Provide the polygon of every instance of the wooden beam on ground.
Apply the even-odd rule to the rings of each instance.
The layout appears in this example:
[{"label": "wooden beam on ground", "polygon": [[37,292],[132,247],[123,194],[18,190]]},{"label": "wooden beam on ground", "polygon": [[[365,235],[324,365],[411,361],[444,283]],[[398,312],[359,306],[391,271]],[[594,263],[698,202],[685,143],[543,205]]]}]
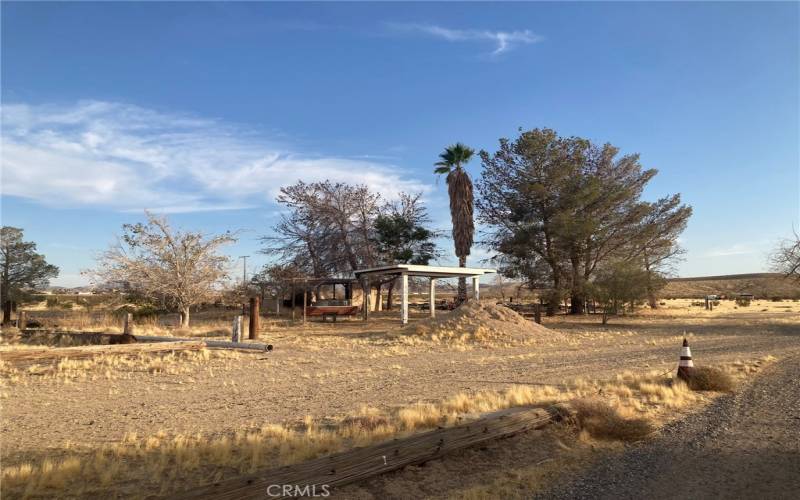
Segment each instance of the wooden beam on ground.
[{"label": "wooden beam on ground", "polygon": [[65,359],[85,359],[101,355],[138,354],[143,353],[177,351],[182,350],[198,350],[206,347],[205,342],[195,340],[164,343],[147,343],[104,345],[93,345],[73,347],[17,349],[0,349],[0,358],[5,362],[15,366],[25,366],[42,363],[55,362]]},{"label": "wooden beam on ground", "polygon": [[558,418],[557,411],[526,407],[517,407],[490,414],[480,419],[448,428],[443,428],[390,441],[371,447],[359,448],[294,465],[274,469],[261,474],[242,476],[195,489],[170,497],[188,499],[216,499],[220,500],[278,498],[291,498],[291,494],[285,494],[275,487],[291,486],[293,492],[307,487],[309,492],[314,486],[318,493],[323,491],[322,486],[335,487],[363,480],[411,465],[423,463],[455,451],[541,427]]}]

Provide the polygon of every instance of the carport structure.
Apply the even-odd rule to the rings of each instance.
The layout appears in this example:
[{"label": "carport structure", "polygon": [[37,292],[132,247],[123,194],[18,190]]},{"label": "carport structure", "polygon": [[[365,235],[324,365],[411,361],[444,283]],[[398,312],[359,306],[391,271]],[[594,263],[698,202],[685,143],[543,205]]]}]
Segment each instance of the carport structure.
[{"label": "carport structure", "polygon": [[[401,315],[403,324],[407,324],[409,307],[408,300],[408,276],[421,277],[426,277],[430,279],[429,290],[430,317],[435,317],[435,292],[436,278],[449,278],[472,277],[472,298],[478,301],[480,294],[480,278],[486,274],[495,273],[495,269],[456,267],[450,267],[404,264],[398,264],[358,270],[354,272],[355,276],[362,284],[363,290],[370,291],[370,277],[378,276],[396,275],[400,277],[401,287]],[[366,292],[363,304],[363,320],[367,320],[369,316],[369,304],[368,295]]]}]

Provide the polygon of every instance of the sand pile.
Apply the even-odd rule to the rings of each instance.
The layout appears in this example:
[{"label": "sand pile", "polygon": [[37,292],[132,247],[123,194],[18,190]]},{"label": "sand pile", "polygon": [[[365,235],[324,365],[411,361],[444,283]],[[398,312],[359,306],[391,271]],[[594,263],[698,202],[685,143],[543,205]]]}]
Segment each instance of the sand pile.
[{"label": "sand pile", "polygon": [[539,340],[551,340],[559,334],[522,316],[509,308],[499,305],[470,301],[449,313],[444,313],[435,318],[431,318],[417,322],[403,330],[403,335],[414,336],[434,341],[469,344],[474,343],[533,343]]}]

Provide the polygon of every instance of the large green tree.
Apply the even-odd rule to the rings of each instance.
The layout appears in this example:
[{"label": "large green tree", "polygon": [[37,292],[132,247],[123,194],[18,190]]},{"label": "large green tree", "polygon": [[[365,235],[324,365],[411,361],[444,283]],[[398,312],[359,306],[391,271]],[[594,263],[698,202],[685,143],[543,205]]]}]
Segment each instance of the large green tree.
[{"label": "large green tree", "polygon": [[[610,144],[597,145],[579,137],[561,137],[551,129],[523,131],[517,140],[501,139],[499,150],[492,155],[482,150],[483,175],[478,187],[481,196],[478,202],[481,220],[489,226],[489,244],[512,264],[519,264],[518,272],[537,271],[527,279],[532,282],[547,277],[555,298],[564,293],[571,298],[571,313],[583,313],[591,277],[602,264],[622,260],[641,261],[646,250],[662,253],[663,248],[674,249],[676,240],[692,210],[681,204],[679,195],[675,195],[655,203],[641,201],[643,189],[656,174],[656,169],[643,169],[636,154],[618,156],[619,150]],[[669,221],[670,231],[662,231],[657,228],[665,221]],[[555,300],[550,300],[549,314],[553,312]]]},{"label": "large green tree", "polygon": [[[435,174],[446,174],[446,180],[448,188],[452,225],[452,233],[455,249],[455,253],[458,258],[460,267],[466,267],[466,260],[470,253],[474,238],[474,202],[473,185],[470,177],[463,166],[470,161],[474,154],[474,150],[461,143],[457,143],[448,147],[439,155],[440,159],[436,164]],[[463,276],[458,282],[458,300],[462,302],[466,300],[467,293],[466,280]]]},{"label": "large green tree", "polygon": [[25,289],[34,289],[46,287],[50,279],[56,277],[59,271],[58,267],[47,263],[44,256],[36,252],[36,243],[23,241],[23,230],[15,227],[3,226],[0,230],[0,299],[3,305],[3,323],[9,323],[11,314],[11,302],[18,300]]},{"label": "large green tree", "polygon": [[[401,193],[398,201],[387,205],[382,214],[375,219],[375,243],[382,264],[414,264],[427,265],[437,254],[436,244],[433,242],[436,232],[425,227],[429,220],[426,209],[422,203],[420,194],[412,195]],[[396,282],[396,277],[392,277],[388,284],[387,307],[391,311],[393,304],[393,293]]]}]

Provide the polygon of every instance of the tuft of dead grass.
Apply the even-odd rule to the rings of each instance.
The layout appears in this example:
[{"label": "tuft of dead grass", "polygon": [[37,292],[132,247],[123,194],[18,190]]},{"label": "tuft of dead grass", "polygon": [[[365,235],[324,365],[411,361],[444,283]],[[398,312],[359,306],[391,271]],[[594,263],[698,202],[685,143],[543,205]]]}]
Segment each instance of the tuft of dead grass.
[{"label": "tuft of dead grass", "polygon": [[712,367],[702,366],[700,367],[694,367],[689,373],[685,381],[688,386],[691,390],[698,391],[732,392],[736,386],[733,377],[728,373],[718,368]]},{"label": "tuft of dead grass", "polygon": [[627,441],[634,441],[643,439],[654,431],[655,427],[651,421],[634,415],[629,410],[625,416],[620,408],[615,408],[605,401],[595,398],[585,398],[572,401],[571,406],[575,409],[577,422],[581,430],[585,430],[593,437],[600,439],[605,439]]}]

